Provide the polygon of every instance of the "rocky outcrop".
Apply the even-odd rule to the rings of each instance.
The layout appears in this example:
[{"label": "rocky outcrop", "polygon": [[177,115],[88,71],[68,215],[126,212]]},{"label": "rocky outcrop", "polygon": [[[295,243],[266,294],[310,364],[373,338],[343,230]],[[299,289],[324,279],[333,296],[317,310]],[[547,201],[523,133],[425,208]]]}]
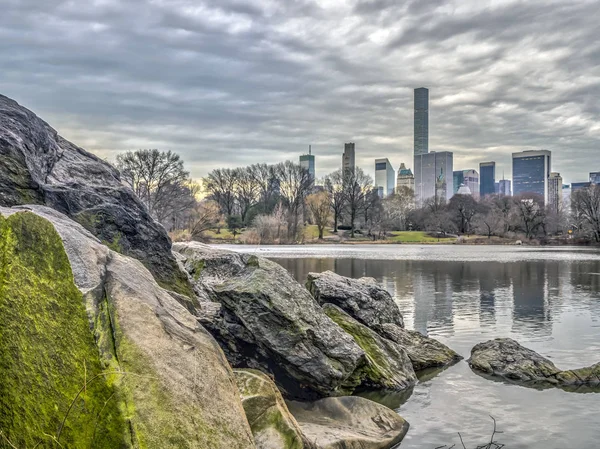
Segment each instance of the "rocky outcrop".
[{"label": "rocky outcrop", "polygon": [[[155,282],[150,272],[138,261],[110,250],[84,228],[64,215],[43,206],[27,206],[28,210],[0,208],[0,279],[0,361],[0,428],[17,447],[45,446],[45,435],[55,436],[64,447],[149,448],[254,449],[253,437],[240,400],[233,373],[217,343],[197,322],[196,318]],[[68,408],[80,389],[79,398],[69,413]]]},{"label": "rocky outcrop", "polygon": [[581,369],[563,371],[557,368],[552,361],[508,338],[501,338],[478,344],[471,350],[471,357],[468,361],[471,368],[478,372],[512,381],[521,382],[527,384],[550,384],[563,387],[585,385],[593,386],[600,385],[600,363]]},{"label": "rocky outcrop", "polygon": [[403,318],[397,305],[389,293],[384,289],[376,284],[375,280],[371,278],[352,279],[344,277],[330,271],[320,273],[309,273],[306,286],[313,296],[320,304],[331,303],[342,309],[354,319],[378,333],[382,337],[398,344],[405,349],[416,371],[434,367],[440,367],[452,364],[463,358],[456,352],[434,339],[424,336],[418,332],[404,329]]},{"label": "rocky outcrop", "polygon": [[410,360],[405,350],[395,342],[383,338],[366,326],[351,317],[341,309],[332,304],[324,304],[323,309],[328,316],[346,332],[351,335],[360,347],[365,351],[367,362],[355,372],[356,383],[368,389],[403,390],[412,386],[416,383],[417,379]]},{"label": "rocky outcrop", "polygon": [[179,270],[170,249],[171,243],[163,227],[152,219],[144,206],[131,190],[121,183],[118,171],[109,164],[64,139],[52,128],[33,113],[7,97],[0,95],[0,206],[11,206],[27,204],[43,204],[63,213],[78,222],[113,249],[142,261],[162,286],[182,294],[191,295],[191,290],[186,278]]},{"label": "rocky outcrop", "polygon": [[296,419],[305,437],[316,445],[318,449],[391,449],[401,442],[408,430],[409,424],[395,412],[384,406],[360,397],[351,396],[336,398],[327,398],[311,403],[288,402],[289,409]]},{"label": "rocky outcrop", "polygon": [[305,445],[301,431],[295,419],[290,413],[279,391],[272,380],[266,375],[260,371],[245,369],[236,369],[234,373],[244,409],[249,423],[251,427],[257,449],[311,449],[309,445]]},{"label": "rocky outcrop", "polygon": [[287,397],[310,398],[332,395],[355,386],[347,384],[354,381],[353,373],[365,363],[365,354],[352,338],[329,318],[306,290],[294,280],[282,266],[263,258],[216,249],[195,242],[174,244],[173,248],[184,257],[182,263],[194,281],[196,290],[203,290],[205,295],[219,306],[200,304],[197,314],[202,325],[216,337],[233,367],[255,368],[273,375],[278,386]]},{"label": "rocky outcrop", "polygon": [[331,303],[335,305],[363,324],[378,332],[379,332],[384,324],[393,324],[400,327],[404,327],[403,318],[397,305],[387,290],[379,286],[373,278],[352,279],[341,276],[331,271],[320,273],[309,273],[306,287],[319,304]]}]

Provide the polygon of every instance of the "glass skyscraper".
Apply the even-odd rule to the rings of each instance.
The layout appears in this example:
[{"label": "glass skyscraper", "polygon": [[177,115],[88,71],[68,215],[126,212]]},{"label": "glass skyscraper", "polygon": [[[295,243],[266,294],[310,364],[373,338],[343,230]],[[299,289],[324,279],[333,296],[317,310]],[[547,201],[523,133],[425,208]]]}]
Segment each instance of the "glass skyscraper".
[{"label": "glass skyscraper", "polygon": [[309,153],[304,155],[300,155],[299,162],[300,166],[308,171],[313,181],[315,180],[315,157],[312,153],[310,146],[309,147]]},{"label": "glass skyscraper", "polygon": [[480,196],[483,197],[487,195],[493,195],[495,192],[495,171],[496,165],[494,161],[490,162],[486,162],[480,163]]},{"label": "glass skyscraper", "polygon": [[428,110],[429,90],[426,88],[422,87],[414,90],[414,154],[417,155],[429,153],[428,144],[428,134],[429,130],[428,117]]},{"label": "glass skyscraper", "polygon": [[548,182],[551,170],[551,152],[546,150],[539,151],[526,151],[518,153],[513,153],[512,157],[513,167],[513,195],[539,195],[544,199],[544,203],[548,204],[549,199],[548,190]]},{"label": "glass skyscraper", "polygon": [[453,152],[443,152],[432,152],[414,156],[415,176],[415,198],[418,206],[422,206],[425,201],[431,198],[438,200],[449,201],[454,193],[453,170]]}]

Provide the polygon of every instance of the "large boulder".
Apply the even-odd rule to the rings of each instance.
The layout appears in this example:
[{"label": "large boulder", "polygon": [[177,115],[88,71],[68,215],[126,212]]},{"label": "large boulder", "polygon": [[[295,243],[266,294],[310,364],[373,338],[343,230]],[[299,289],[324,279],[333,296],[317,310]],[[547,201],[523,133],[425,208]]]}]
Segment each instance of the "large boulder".
[{"label": "large boulder", "polygon": [[142,261],[162,286],[182,294],[191,295],[191,290],[186,278],[178,268],[170,249],[171,243],[163,227],[152,218],[145,207],[129,188],[122,184],[118,171],[109,164],[66,140],[35,114],[7,97],[0,95],[0,206],[11,206],[29,204],[43,204],[60,211],[81,224],[113,249]]},{"label": "large boulder", "polygon": [[403,318],[397,305],[387,290],[379,286],[373,278],[353,279],[341,276],[331,271],[321,273],[309,273],[307,278],[306,287],[319,304],[331,303],[335,305],[363,324],[379,332],[383,324],[393,324],[404,328]]},{"label": "large boulder", "polygon": [[441,367],[452,364],[463,358],[455,352],[435,339],[424,336],[418,332],[405,329],[401,313],[397,305],[389,293],[383,288],[379,286],[373,278],[367,278],[353,279],[344,277],[330,271],[320,273],[309,273],[306,286],[316,300],[321,304],[330,303],[342,309],[354,319],[373,330],[386,339],[391,340],[400,345],[405,349],[416,371],[434,367]]},{"label": "large boulder", "polygon": [[389,449],[397,446],[408,432],[409,424],[393,410],[364,398],[352,396],[334,398],[325,398],[312,403],[288,402],[288,406],[290,411],[296,419],[306,439],[314,443],[318,449]]},{"label": "large boulder", "polygon": [[508,338],[500,338],[475,345],[471,352],[471,357],[468,361],[471,368],[477,372],[492,376],[525,383],[536,384],[550,384],[563,387],[585,385],[593,386],[600,385],[600,363],[585,368],[563,371],[556,367],[552,361]]},{"label": "large boulder", "polygon": [[234,373],[244,409],[254,437],[257,449],[310,449],[309,444],[305,445],[301,431],[295,419],[288,410],[287,406],[275,384],[267,375],[259,371],[247,369],[235,369]]},{"label": "large boulder", "polygon": [[175,244],[172,248],[184,257],[183,264],[195,284],[196,290],[203,290],[209,299],[221,306],[217,307],[200,304],[198,312],[199,320],[215,337],[220,343],[231,364],[235,367],[252,367],[273,375],[278,386],[288,397],[311,398],[332,395],[356,386],[347,382],[354,382],[353,373],[365,363],[365,354],[353,339],[328,317],[306,289],[299,285],[283,267],[264,258],[217,249],[196,242]]},{"label": "large boulder", "polygon": [[64,215],[44,206],[28,206],[24,208],[0,209],[0,296],[0,390],[0,428],[16,447],[56,447],[44,435],[58,439],[62,447],[77,448],[183,448],[209,449],[254,448],[253,438],[240,400],[233,373],[217,343],[187,310],[156,282],[150,272],[138,261],[110,250],[84,228]]},{"label": "large boulder", "polygon": [[367,360],[366,364],[355,372],[356,382],[366,389],[404,390],[414,385],[418,381],[410,360],[405,350],[399,344],[381,337],[368,327],[360,323],[334,304],[324,304],[323,309],[328,316],[345,331],[354,338],[357,343],[365,352]]}]

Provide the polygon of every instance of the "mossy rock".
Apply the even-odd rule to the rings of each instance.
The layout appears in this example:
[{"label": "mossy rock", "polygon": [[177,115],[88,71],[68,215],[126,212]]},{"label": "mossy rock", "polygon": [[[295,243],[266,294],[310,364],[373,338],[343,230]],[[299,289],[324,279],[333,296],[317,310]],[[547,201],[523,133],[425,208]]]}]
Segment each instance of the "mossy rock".
[{"label": "mossy rock", "polygon": [[82,295],[75,285],[69,262],[60,237],[48,221],[27,211],[0,218],[0,380],[0,429],[3,433],[0,448],[9,448],[9,442],[16,447],[69,448],[130,448],[128,425],[121,409],[123,396],[115,389],[112,381],[105,373],[90,327]]}]

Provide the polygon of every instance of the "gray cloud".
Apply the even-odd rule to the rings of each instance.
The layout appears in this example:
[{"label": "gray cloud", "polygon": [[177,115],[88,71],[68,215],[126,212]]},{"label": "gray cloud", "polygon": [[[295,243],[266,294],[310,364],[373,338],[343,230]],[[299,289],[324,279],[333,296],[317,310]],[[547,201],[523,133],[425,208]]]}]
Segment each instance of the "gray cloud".
[{"label": "gray cloud", "polygon": [[600,170],[600,42],[596,37],[598,1],[544,1],[417,0],[402,2],[387,0],[309,0],[290,2],[275,0],[87,0],[83,1],[0,0],[0,92],[34,110],[66,137],[110,160],[120,151],[149,147],[179,151],[196,178],[216,167],[296,159],[311,143],[317,156],[318,176],[338,168],[344,141],[357,142],[358,163],[371,172],[375,157],[388,157],[396,167],[402,162],[412,165],[412,88],[423,85],[430,88],[430,149],[455,151],[455,168],[470,168],[485,160],[497,160],[499,170],[510,176],[510,152],[544,147],[553,151],[554,167],[569,181],[585,180],[588,172]]}]

